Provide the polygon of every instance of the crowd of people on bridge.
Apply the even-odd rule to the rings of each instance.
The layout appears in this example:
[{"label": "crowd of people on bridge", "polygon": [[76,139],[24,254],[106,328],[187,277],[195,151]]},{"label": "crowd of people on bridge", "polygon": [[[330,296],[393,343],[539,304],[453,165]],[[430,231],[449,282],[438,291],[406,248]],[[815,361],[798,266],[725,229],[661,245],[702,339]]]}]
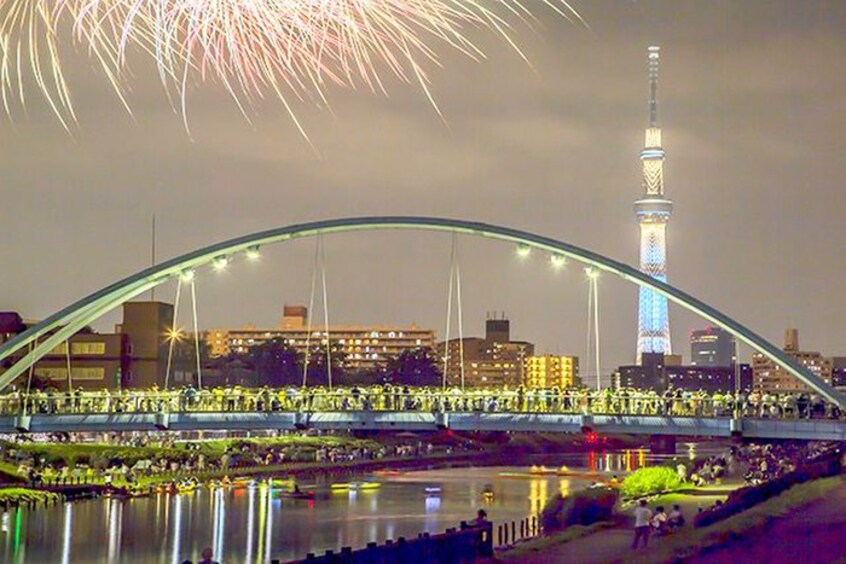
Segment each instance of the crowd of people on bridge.
[{"label": "crowd of people on bridge", "polygon": [[711,393],[671,388],[663,392],[630,388],[595,390],[584,388],[531,389],[522,387],[480,388],[464,389],[380,385],[373,386],[286,388],[251,388],[233,387],[162,389],[157,388],[95,391],[76,389],[69,392],[37,391],[27,394],[15,391],[0,396],[0,415],[43,414],[218,412],[397,411],[591,414],[784,418],[788,419],[841,418],[839,407],[815,393],[795,392],[776,393],[755,391],[732,393]]}]

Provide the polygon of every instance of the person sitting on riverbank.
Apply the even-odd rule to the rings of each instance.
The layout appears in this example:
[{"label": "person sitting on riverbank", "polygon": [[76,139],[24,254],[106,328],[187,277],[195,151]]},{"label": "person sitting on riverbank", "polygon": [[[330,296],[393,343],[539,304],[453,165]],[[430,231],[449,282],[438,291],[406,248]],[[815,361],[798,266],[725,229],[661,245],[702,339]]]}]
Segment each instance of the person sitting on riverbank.
[{"label": "person sitting on riverbank", "polygon": [[668,531],[668,516],[663,506],[657,506],[655,514],[651,517],[650,523],[655,534],[660,536],[666,534]]}]

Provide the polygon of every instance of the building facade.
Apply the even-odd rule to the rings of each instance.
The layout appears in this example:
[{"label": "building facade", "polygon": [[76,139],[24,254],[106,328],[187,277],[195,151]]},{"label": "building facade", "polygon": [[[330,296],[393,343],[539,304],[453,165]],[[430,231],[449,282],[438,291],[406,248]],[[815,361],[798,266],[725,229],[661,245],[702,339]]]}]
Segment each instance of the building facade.
[{"label": "building facade", "polygon": [[288,345],[303,355],[310,349],[329,343],[333,350],[341,350],[345,357],[345,369],[352,371],[373,369],[381,363],[408,350],[434,347],[434,331],[414,326],[397,326],[364,325],[360,326],[330,326],[327,331],[322,325],[309,327],[307,307],[298,305],[294,306],[286,305],[283,309],[282,324],[275,328],[263,328],[247,327],[239,329],[214,329],[207,332],[205,337],[212,359],[233,354],[247,354],[252,348],[273,339],[282,339]]},{"label": "building facade", "polygon": [[525,359],[523,373],[523,385],[528,389],[547,389],[556,388],[561,389],[577,387],[581,387],[581,379],[579,373],[579,357],[553,355],[531,356]]},{"label": "building facade", "polygon": [[644,354],[640,365],[622,366],[616,371],[614,384],[616,388],[630,388],[644,390],[650,390],[661,393],[671,388],[692,391],[704,391],[710,393],[733,393],[738,389],[747,392],[752,389],[752,366],[743,363],[737,369],[733,366],[686,366],[668,360],[663,354]]},{"label": "building facade", "polygon": [[[165,387],[167,360],[173,317],[173,305],[160,302],[128,302],[123,305],[123,318],[114,333],[96,333],[87,328],[56,347],[34,365],[32,375],[43,385],[62,390],[71,388],[96,389],[148,388],[154,386]],[[197,374],[193,345],[175,344],[169,385],[196,384]],[[13,322],[21,318],[12,312],[0,313],[0,332],[5,340],[27,329],[26,324]],[[20,377],[14,385],[25,388],[29,385],[28,374]]]},{"label": "building facade", "polygon": [[[810,392],[810,388],[767,357],[760,353],[754,353],[752,358],[753,374],[753,386],[759,391],[784,392]],[[832,384],[833,371],[832,360],[822,356],[820,352],[810,351],[801,351],[799,344],[799,334],[797,329],[790,328],[786,330],[784,352],[828,384]]]},{"label": "building facade", "polygon": [[510,321],[504,318],[486,320],[486,333],[485,338],[474,337],[461,339],[452,339],[448,342],[441,342],[436,345],[436,353],[443,367],[447,384],[451,386],[459,386],[463,384],[468,387],[506,386],[514,388],[523,384],[524,378],[525,360],[534,354],[534,344],[523,341],[512,341],[510,337]]},{"label": "building facade", "polygon": [[735,361],[735,344],[733,336],[729,332],[717,327],[708,327],[704,329],[691,331],[690,342],[691,365],[696,366],[709,367],[720,366],[724,367],[733,365]]}]

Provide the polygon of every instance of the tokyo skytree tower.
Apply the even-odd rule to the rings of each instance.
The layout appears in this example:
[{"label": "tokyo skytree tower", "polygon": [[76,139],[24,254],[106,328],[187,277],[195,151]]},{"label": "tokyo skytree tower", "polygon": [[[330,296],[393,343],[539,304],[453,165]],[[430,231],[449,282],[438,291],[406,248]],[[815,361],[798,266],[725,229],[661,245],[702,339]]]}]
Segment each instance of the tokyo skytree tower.
[{"label": "tokyo skytree tower", "polygon": [[[650,90],[649,103],[649,125],[645,132],[645,148],[641,151],[643,196],[635,202],[634,209],[640,225],[640,268],[642,272],[662,281],[667,282],[666,241],[666,227],[672,211],[672,202],[664,196],[663,177],[663,165],[665,153],[662,147],[661,130],[658,124],[657,99],[660,47],[651,45],[648,49],[648,69]],[[641,287],[639,297],[639,315],[637,349],[637,364],[641,363],[643,353],[656,353],[671,354],[671,345],[667,298],[650,289]]]}]

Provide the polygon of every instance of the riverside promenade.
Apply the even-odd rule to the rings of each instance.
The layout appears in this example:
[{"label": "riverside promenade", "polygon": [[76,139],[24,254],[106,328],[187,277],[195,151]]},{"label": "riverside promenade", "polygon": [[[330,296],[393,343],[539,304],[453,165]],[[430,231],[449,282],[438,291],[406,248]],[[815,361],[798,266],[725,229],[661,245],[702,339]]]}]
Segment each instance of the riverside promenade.
[{"label": "riverside promenade", "polygon": [[[846,562],[846,558],[832,561],[832,555],[842,554],[842,539],[846,524],[846,514],[842,511],[846,504],[846,480],[842,480],[839,484],[818,497],[781,514],[774,512],[768,515],[763,524],[744,530],[735,538],[730,538],[701,552],[679,560],[693,563],[782,562]],[[630,548],[633,532],[629,525],[597,531],[593,534],[535,552],[522,552],[518,558],[507,553],[500,555],[499,560],[536,564],[546,564],[554,562],[578,562],[582,564],[637,563],[652,564],[657,561],[673,560],[672,547],[668,546],[670,542],[681,540],[684,536],[651,538],[649,548],[634,550]],[[689,524],[696,511],[697,499],[688,498],[679,501]],[[709,496],[701,500],[711,502],[721,497]]]}]

